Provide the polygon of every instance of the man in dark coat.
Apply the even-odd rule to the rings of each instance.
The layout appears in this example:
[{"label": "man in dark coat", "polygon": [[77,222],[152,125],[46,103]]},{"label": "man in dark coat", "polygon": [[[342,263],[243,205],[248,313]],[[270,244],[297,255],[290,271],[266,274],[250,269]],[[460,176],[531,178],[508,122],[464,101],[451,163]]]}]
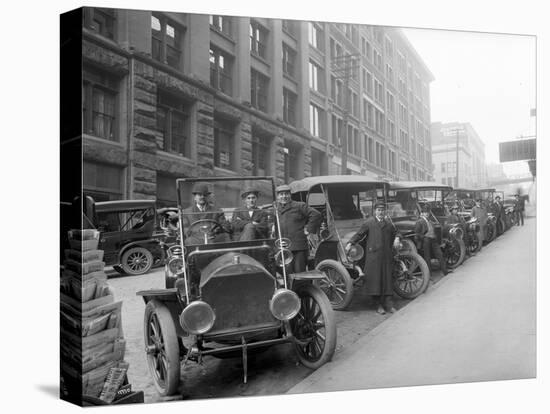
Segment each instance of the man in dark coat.
[{"label": "man in dark coat", "polygon": [[495,199],[492,204],[492,211],[495,217],[496,221],[496,233],[497,235],[501,235],[504,231],[505,226],[504,219],[504,208],[500,196],[496,196]]},{"label": "man in dark coat", "polygon": [[524,224],[524,216],[525,204],[525,200],[522,198],[517,194],[515,196],[514,211],[516,218],[516,225],[519,226],[521,220],[521,226],[525,225]]},{"label": "man in dark coat", "polygon": [[[232,229],[230,224],[225,218],[224,213],[209,202],[211,192],[206,184],[196,183],[192,189],[193,197],[193,204],[183,211],[183,229],[185,233],[185,244],[203,244],[215,242],[222,242],[228,240],[227,233],[231,233]],[[206,222],[194,225],[198,220],[213,220],[210,223]]]},{"label": "man in dark coat", "polygon": [[321,220],[321,216],[319,212],[302,202],[291,200],[290,195],[290,187],[287,185],[281,185],[276,188],[277,201],[276,206],[280,222],[280,229],[282,237],[290,239],[291,243],[291,248],[294,258],[288,269],[293,273],[302,272],[306,270],[308,255],[308,247],[307,234],[316,234],[319,228]]},{"label": "man in dark coat", "polygon": [[235,210],[232,217],[232,227],[234,232],[240,232],[239,240],[242,241],[268,238],[267,237],[268,229],[268,215],[266,211],[258,208],[257,205],[257,201],[259,194],[258,190],[251,188],[246,188],[241,195],[241,197],[245,204],[243,209]]},{"label": "man in dark coat", "polygon": [[472,209],[471,216],[477,218],[480,226],[481,238],[484,242],[487,236],[488,216],[486,208],[485,208],[481,199],[476,200],[476,205]]},{"label": "man in dark coat", "polygon": [[433,254],[440,263],[440,267],[444,275],[446,275],[450,272],[447,269],[446,262],[436,237],[434,225],[429,219],[431,211],[428,205],[422,205],[421,217],[417,221],[415,225],[415,239],[418,250],[422,250],[424,259],[430,268],[431,258]]},{"label": "man in dark coat", "polygon": [[388,311],[392,313],[395,312],[392,299],[393,293],[392,275],[393,269],[393,254],[392,247],[400,243],[397,230],[393,224],[385,218],[385,204],[381,203],[376,203],[374,207],[375,215],[367,218],[356,233],[352,237],[346,245],[345,249],[347,253],[353,244],[356,244],[366,237],[365,262],[366,287],[368,294],[373,296],[378,303],[377,313],[384,314]]}]

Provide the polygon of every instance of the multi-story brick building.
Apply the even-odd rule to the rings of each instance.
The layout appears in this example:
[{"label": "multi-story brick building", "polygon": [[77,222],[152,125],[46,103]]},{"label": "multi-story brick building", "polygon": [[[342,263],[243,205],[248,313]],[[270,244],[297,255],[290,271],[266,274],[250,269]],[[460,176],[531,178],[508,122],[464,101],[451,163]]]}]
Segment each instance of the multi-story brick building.
[{"label": "multi-story brick building", "polygon": [[[83,8],[83,133],[84,191],[98,199],[137,198],[157,198],[161,204],[175,204],[175,178],[187,176],[229,175],[274,175],[280,183],[307,176],[341,173],[342,141],[347,136],[347,173],[356,174],[369,171],[392,178],[430,180],[432,176],[429,84],[434,77],[399,29],[353,24],[340,24],[273,19],[94,8]],[[347,83],[334,63],[343,57],[354,57]]]},{"label": "multi-story brick building", "polygon": [[[459,122],[447,123],[436,122],[431,125],[432,146],[435,181],[455,187],[472,188],[482,188],[487,186],[487,169],[485,161],[485,145],[472,126],[468,123],[457,123]],[[459,165],[457,178],[456,162],[457,150],[457,136],[458,138],[458,159]]]}]

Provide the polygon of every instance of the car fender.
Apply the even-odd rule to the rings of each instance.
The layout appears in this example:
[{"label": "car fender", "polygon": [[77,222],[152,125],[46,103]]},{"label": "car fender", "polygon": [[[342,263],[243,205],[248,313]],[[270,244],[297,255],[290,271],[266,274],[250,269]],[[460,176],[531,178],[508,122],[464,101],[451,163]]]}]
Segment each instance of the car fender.
[{"label": "car fender", "polygon": [[153,254],[153,258],[155,259],[159,257],[154,255],[156,248],[158,248],[161,253],[160,258],[162,259],[164,252],[160,247],[160,242],[156,239],[147,239],[145,240],[141,240],[133,242],[130,242],[126,244],[123,243],[118,254],[118,262],[121,263],[122,257],[125,251],[130,248],[137,247],[142,247],[148,250]]}]

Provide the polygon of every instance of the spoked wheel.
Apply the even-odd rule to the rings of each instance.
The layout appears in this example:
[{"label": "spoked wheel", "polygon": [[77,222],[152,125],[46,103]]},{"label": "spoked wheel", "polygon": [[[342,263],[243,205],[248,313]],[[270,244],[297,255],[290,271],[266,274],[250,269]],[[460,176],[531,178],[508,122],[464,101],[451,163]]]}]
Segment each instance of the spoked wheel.
[{"label": "spoked wheel", "polygon": [[464,260],[466,252],[466,248],[464,242],[461,238],[450,236],[446,244],[445,251],[445,257],[447,268],[454,269],[460,265]]},{"label": "spoked wheel", "polygon": [[481,233],[477,232],[474,234],[470,234],[470,242],[468,246],[468,249],[471,255],[475,255],[481,249],[482,245],[482,238]]},{"label": "spoked wheel", "polygon": [[168,309],[165,305],[156,300],[152,300],[147,305],[145,310],[144,325],[144,334],[147,363],[155,385],[160,395],[165,396],[174,394],[177,390],[180,377],[180,364],[178,339],[174,322]]},{"label": "spoked wheel", "polygon": [[315,268],[326,275],[326,279],[319,280],[318,285],[328,298],[334,310],[342,310],[348,307],[353,297],[353,281],[346,268],[341,263],[331,259],[327,259],[320,262]]},{"label": "spoked wheel", "polygon": [[428,266],[423,258],[419,254],[413,253],[399,253],[394,259],[393,275],[392,275],[394,291],[401,297],[407,299],[412,299],[417,297],[427,289],[430,277],[430,272]]},{"label": "spoked wheel", "polygon": [[121,259],[121,266],[125,273],[133,275],[140,275],[148,272],[151,268],[153,264],[153,258],[152,253],[148,250],[142,247],[134,247],[125,251]]},{"label": "spoked wheel", "polygon": [[317,369],[331,359],[335,350],[337,333],[335,317],[329,301],[324,293],[317,287],[313,285],[303,285],[297,292],[301,302],[301,307],[299,313],[290,321],[291,329],[296,341],[295,345],[299,361],[305,366],[311,369]]}]

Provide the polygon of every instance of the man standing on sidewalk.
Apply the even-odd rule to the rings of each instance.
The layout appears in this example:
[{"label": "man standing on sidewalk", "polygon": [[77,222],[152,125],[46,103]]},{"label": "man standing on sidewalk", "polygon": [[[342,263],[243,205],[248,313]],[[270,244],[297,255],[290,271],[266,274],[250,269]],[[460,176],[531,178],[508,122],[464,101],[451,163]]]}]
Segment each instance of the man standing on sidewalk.
[{"label": "man standing on sidewalk", "polygon": [[478,199],[475,206],[472,209],[472,217],[477,218],[480,226],[481,237],[482,241],[486,241],[487,229],[487,224],[488,218],[487,211],[483,205],[481,199]]},{"label": "man standing on sidewalk", "polygon": [[281,236],[290,239],[291,243],[291,249],[294,259],[290,265],[290,272],[295,273],[302,272],[306,270],[308,255],[308,247],[307,236],[309,233],[316,234],[320,225],[321,220],[321,216],[319,212],[302,202],[291,200],[290,187],[287,185],[281,185],[276,188],[277,201],[276,205],[280,221]]},{"label": "man standing on sidewalk", "polygon": [[515,197],[514,211],[516,218],[516,225],[520,226],[520,219],[521,221],[521,226],[525,225],[524,224],[524,218],[525,202],[523,198],[518,195],[520,194],[516,194]]},{"label": "man standing on sidewalk", "polygon": [[387,311],[393,313],[397,310],[393,306],[392,296],[393,296],[392,276],[393,266],[393,255],[392,246],[400,243],[396,228],[391,222],[385,219],[385,203],[376,203],[374,207],[375,216],[367,218],[355,235],[354,234],[345,247],[346,253],[350,250],[352,245],[366,237],[365,261],[366,287],[368,294],[374,296],[378,304],[377,312],[384,315]]},{"label": "man standing on sidewalk", "polygon": [[440,263],[440,268],[445,276],[449,273],[446,266],[446,261],[436,238],[434,227],[433,223],[429,219],[431,212],[429,205],[426,204],[422,206],[421,216],[417,221],[415,227],[415,238],[418,250],[422,250],[424,259],[430,268],[432,253]]}]

